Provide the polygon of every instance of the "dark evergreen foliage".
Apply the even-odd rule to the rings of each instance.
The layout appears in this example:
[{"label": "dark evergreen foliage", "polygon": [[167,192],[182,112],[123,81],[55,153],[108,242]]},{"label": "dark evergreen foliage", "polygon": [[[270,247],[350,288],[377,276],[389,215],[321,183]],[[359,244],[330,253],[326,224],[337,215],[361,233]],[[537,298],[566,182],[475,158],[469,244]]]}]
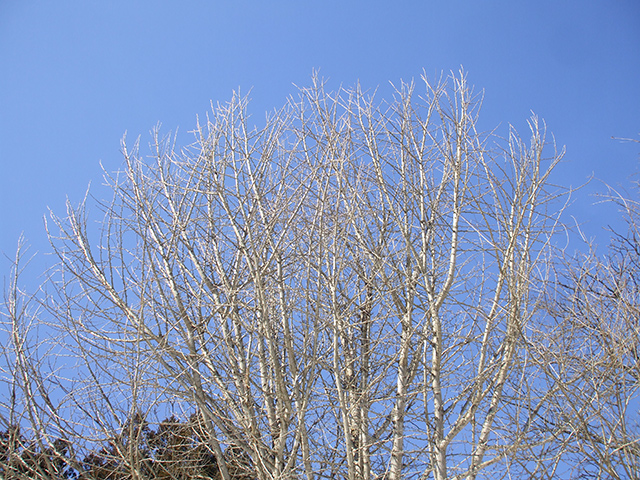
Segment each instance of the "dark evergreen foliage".
[{"label": "dark evergreen foliage", "polygon": [[20,426],[9,426],[4,432],[0,432],[0,476],[3,480],[34,479],[38,478],[47,479],[64,479],[76,477],[76,472],[69,466],[68,459],[70,448],[69,442],[63,439],[56,439],[51,446],[43,448],[38,447],[38,443],[33,439],[27,439],[21,433]]},{"label": "dark evergreen foliage", "polygon": [[[110,440],[104,445],[86,454],[82,460],[74,459],[72,452],[82,451],[82,445],[73,446],[66,440],[57,438],[50,447],[39,449],[34,439],[27,439],[22,435],[18,426],[9,426],[4,432],[0,432],[0,478],[7,480],[40,479],[45,480],[64,479],[87,480],[127,480],[137,478],[169,480],[206,479],[221,479],[218,463],[214,455],[208,447],[199,415],[193,414],[187,421],[181,421],[174,416],[165,419],[154,430],[141,414],[137,413],[124,424],[120,434]],[[234,480],[253,480],[255,476],[250,458],[241,448],[234,445],[227,447],[224,455],[229,473]]]}]

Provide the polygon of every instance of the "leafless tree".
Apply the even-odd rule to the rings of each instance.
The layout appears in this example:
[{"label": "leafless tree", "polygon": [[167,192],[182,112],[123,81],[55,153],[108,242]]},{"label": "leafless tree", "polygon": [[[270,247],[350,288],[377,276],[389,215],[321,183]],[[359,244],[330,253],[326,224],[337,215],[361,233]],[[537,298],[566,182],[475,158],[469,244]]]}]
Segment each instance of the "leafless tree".
[{"label": "leafless tree", "polygon": [[[215,457],[223,480],[230,480],[229,451],[247,459],[247,470],[258,479],[383,478],[500,478],[515,453],[545,444],[530,419],[549,398],[529,375],[531,332],[547,289],[549,258],[562,207],[548,177],[563,154],[547,143],[544,126],[533,116],[529,121],[531,140],[525,143],[512,128],[505,140],[479,129],[479,101],[462,73],[436,82],[400,84],[392,100],[384,103],[358,87],[329,94],[319,78],[258,127],[250,125],[246,98],[236,95],[195,129],[195,144],[178,151],[172,138],[154,131],[150,157],[142,157],[138,142],[122,145],[125,162],[121,172],[104,176],[114,195],[111,202],[69,206],[66,217],[52,216],[48,230],[59,262],[46,285],[46,307],[77,366],[62,387],[67,403],[78,411],[74,435],[96,443],[111,436],[137,414],[193,406],[202,418],[202,442]],[[145,478],[136,447],[123,452],[134,478]],[[90,221],[92,204],[105,215],[96,228]]]},{"label": "leafless tree", "polygon": [[[315,130],[304,130],[307,143],[312,138],[313,149],[304,149],[329,164],[326,179],[330,193],[321,206],[333,205],[327,223],[332,229],[315,243],[328,245],[325,268],[333,328],[333,385],[327,396],[335,398],[343,439],[339,449],[346,451],[348,478],[369,478],[374,464],[376,474],[396,478],[432,474],[434,478],[471,477],[501,459],[516,441],[526,444],[526,432],[509,426],[499,433],[505,408],[533,409],[530,398],[520,396],[522,385],[511,384],[523,361],[523,331],[538,308],[537,294],[544,291],[546,256],[558,213],[551,210],[554,198],[546,188],[547,177],[561,155],[554,154],[546,164],[542,152],[546,141],[535,117],[531,119],[532,141],[526,146],[512,130],[505,151],[492,150],[491,137],[477,131],[477,104],[463,76],[452,80],[451,91],[443,84],[427,85],[427,94],[415,102],[414,85],[402,85],[395,100],[383,109],[357,89],[333,100],[316,88],[306,92]],[[520,438],[513,439],[511,431],[519,431]]]},{"label": "leafless tree", "polygon": [[29,261],[25,242],[21,237],[15,257],[12,262],[10,276],[4,290],[0,323],[1,341],[0,346],[0,477],[8,479],[24,479],[61,478],[69,466],[69,445],[65,438],[67,423],[60,414],[61,402],[55,395],[58,380],[56,342],[48,341],[47,337],[51,333],[41,321],[41,310],[37,295],[27,293],[21,287],[21,276]]},{"label": "leafless tree", "polygon": [[542,431],[553,436],[546,466],[548,472],[564,468],[580,478],[638,478],[640,474],[640,353],[638,349],[640,344],[640,212],[638,202],[613,191],[607,199],[618,204],[628,228],[624,233],[612,231],[612,241],[605,255],[598,255],[595,248],[566,260],[557,271],[558,281],[548,304],[548,314],[532,346],[534,357],[546,377],[545,387],[549,393],[547,404],[538,419]]}]

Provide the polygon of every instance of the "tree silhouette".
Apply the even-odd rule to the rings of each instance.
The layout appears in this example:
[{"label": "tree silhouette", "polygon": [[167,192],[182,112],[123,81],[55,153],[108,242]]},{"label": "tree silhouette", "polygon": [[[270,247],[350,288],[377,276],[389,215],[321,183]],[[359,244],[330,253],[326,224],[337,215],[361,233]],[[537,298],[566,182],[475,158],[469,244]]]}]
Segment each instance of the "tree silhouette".
[{"label": "tree silhouette", "polygon": [[[86,456],[82,462],[81,479],[92,480],[128,480],[138,478],[145,478],[167,480],[184,480],[196,478],[213,479],[220,479],[220,470],[215,456],[207,446],[206,432],[202,427],[201,415],[195,414],[183,422],[172,416],[161,422],[154,431],[141,413],[137,413],[123,425],[121,434],[111,440],[107,446]],[[228,446],[225,452],[225,458],[231,478],[238,480],[251,480],[255,478],[250,460],[247,455],[235,446]]]},{"label": "tree silhouette", "polygon": [[26,439],[22,434],[19,426],[8,426],[4,432],[0,432],[0,478],[7,480],[30,479],[45,479],[49,480],[75,478],[75,471],[70,468],[67,459],[70,445],[68,441],[61,439],[56,439],[51,446],[40,449],[35,441]]}]

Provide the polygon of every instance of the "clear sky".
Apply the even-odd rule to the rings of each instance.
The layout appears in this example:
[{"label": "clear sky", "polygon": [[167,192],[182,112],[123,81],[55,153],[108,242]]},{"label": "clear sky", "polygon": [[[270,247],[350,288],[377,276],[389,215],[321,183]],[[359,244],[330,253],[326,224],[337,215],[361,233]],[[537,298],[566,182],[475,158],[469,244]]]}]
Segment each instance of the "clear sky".
[{"label": "clear sky", "polygon": [[[611,136],[640,138],[640,3],[636,0],[596,1],[348,1],[198,1],[89,1],[0,0],[0,251],[12,257],[21,231],[36,251],[47,251],[42,218],[49,208],[62,215],[67,195],[74,204],[81,200],[90,181],[93,189],[101,183],[100,163],[112,171],[120,167],[119,141],[126,130],[130,139],[141,135],[145,145],[149,130],[160,121],[164,131],[179,129],[179,141],[186,144],[197,115],[204,115],[212,102],[229,100],[233,88],[251,92],[253,115],[261,119],[264,111],[282,106],[295,87],[308,85],[313,68],[331,80],[329,86],[352,85],[358,78],[365,87],[381,86],[382,96],[389,81],[418,79],[424,69],[431,78],[463,66],[477,91],[484,90],[483,125],[505,133],[510,122],[524,134],[531,109],[545,120],[558,143],[568,149],[555,181],[576,187],[592,175],[608,183],[628,185],[628,177],[638,170],[640,145],[611,140]],[[604,188],[596,182],[577,194],[573,211],[593,235],[609,222],[609,215],[587,194]],[[3,261],[2,276],[8,272]]]}]

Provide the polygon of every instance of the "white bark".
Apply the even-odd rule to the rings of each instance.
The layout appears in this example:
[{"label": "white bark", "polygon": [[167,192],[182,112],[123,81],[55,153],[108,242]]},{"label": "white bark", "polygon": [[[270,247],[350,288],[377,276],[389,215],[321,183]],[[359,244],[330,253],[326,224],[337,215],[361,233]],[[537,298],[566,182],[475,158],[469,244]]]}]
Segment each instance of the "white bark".
[{"label": "white bark", "polygon": [[[542,274],[558,214],[547,191],[548,175],[560,156],[554,152],[547,166],[542,156],[544,133],[533,118],[531,145],[526,145],[513,133],[500,150],[489,142],[501,140],[478,132],[478,102],[463,74],[435,84],[425,81],[422,95],[414,84],[402,84],[390,103],[378,102],[358,88],[329,95],[319,79],[259,128],[250,128],[246,99],[237,96],[196,129],[196,143],[180,152],[155,133],[153,161],[142,159],[137,146],[123,148],[126,163],[120,176],[106,176],[115,196],[104,208],[101,237],[95,245],[83,206],[54,221],[60,233],[50,232],[61,264],[50,285],[49,308],[76,343],[73,348],[98,380],[109,379],[110,389],[85,382],[89,398],[79,402],[94,422],[112,423],[123,413],[115,409],[107,416],[100,408],[121,388],[130,412],[173,404],[195,407],[203,417],[209,449],[217,457],[223,479],[232,475],[225,465],[226,448],[239,448],[250,457],[257,479],[341,477],[349,480],[424,478],[473,478],[508,458],[511,444],[525,450],[532,445],[528,423],[517,417],[514,429],[504,425],[512,413],[538,408],[523,378],[527,329],[536,311],[546,278]],[[114,373],[127,364],[127,376]]]}]

